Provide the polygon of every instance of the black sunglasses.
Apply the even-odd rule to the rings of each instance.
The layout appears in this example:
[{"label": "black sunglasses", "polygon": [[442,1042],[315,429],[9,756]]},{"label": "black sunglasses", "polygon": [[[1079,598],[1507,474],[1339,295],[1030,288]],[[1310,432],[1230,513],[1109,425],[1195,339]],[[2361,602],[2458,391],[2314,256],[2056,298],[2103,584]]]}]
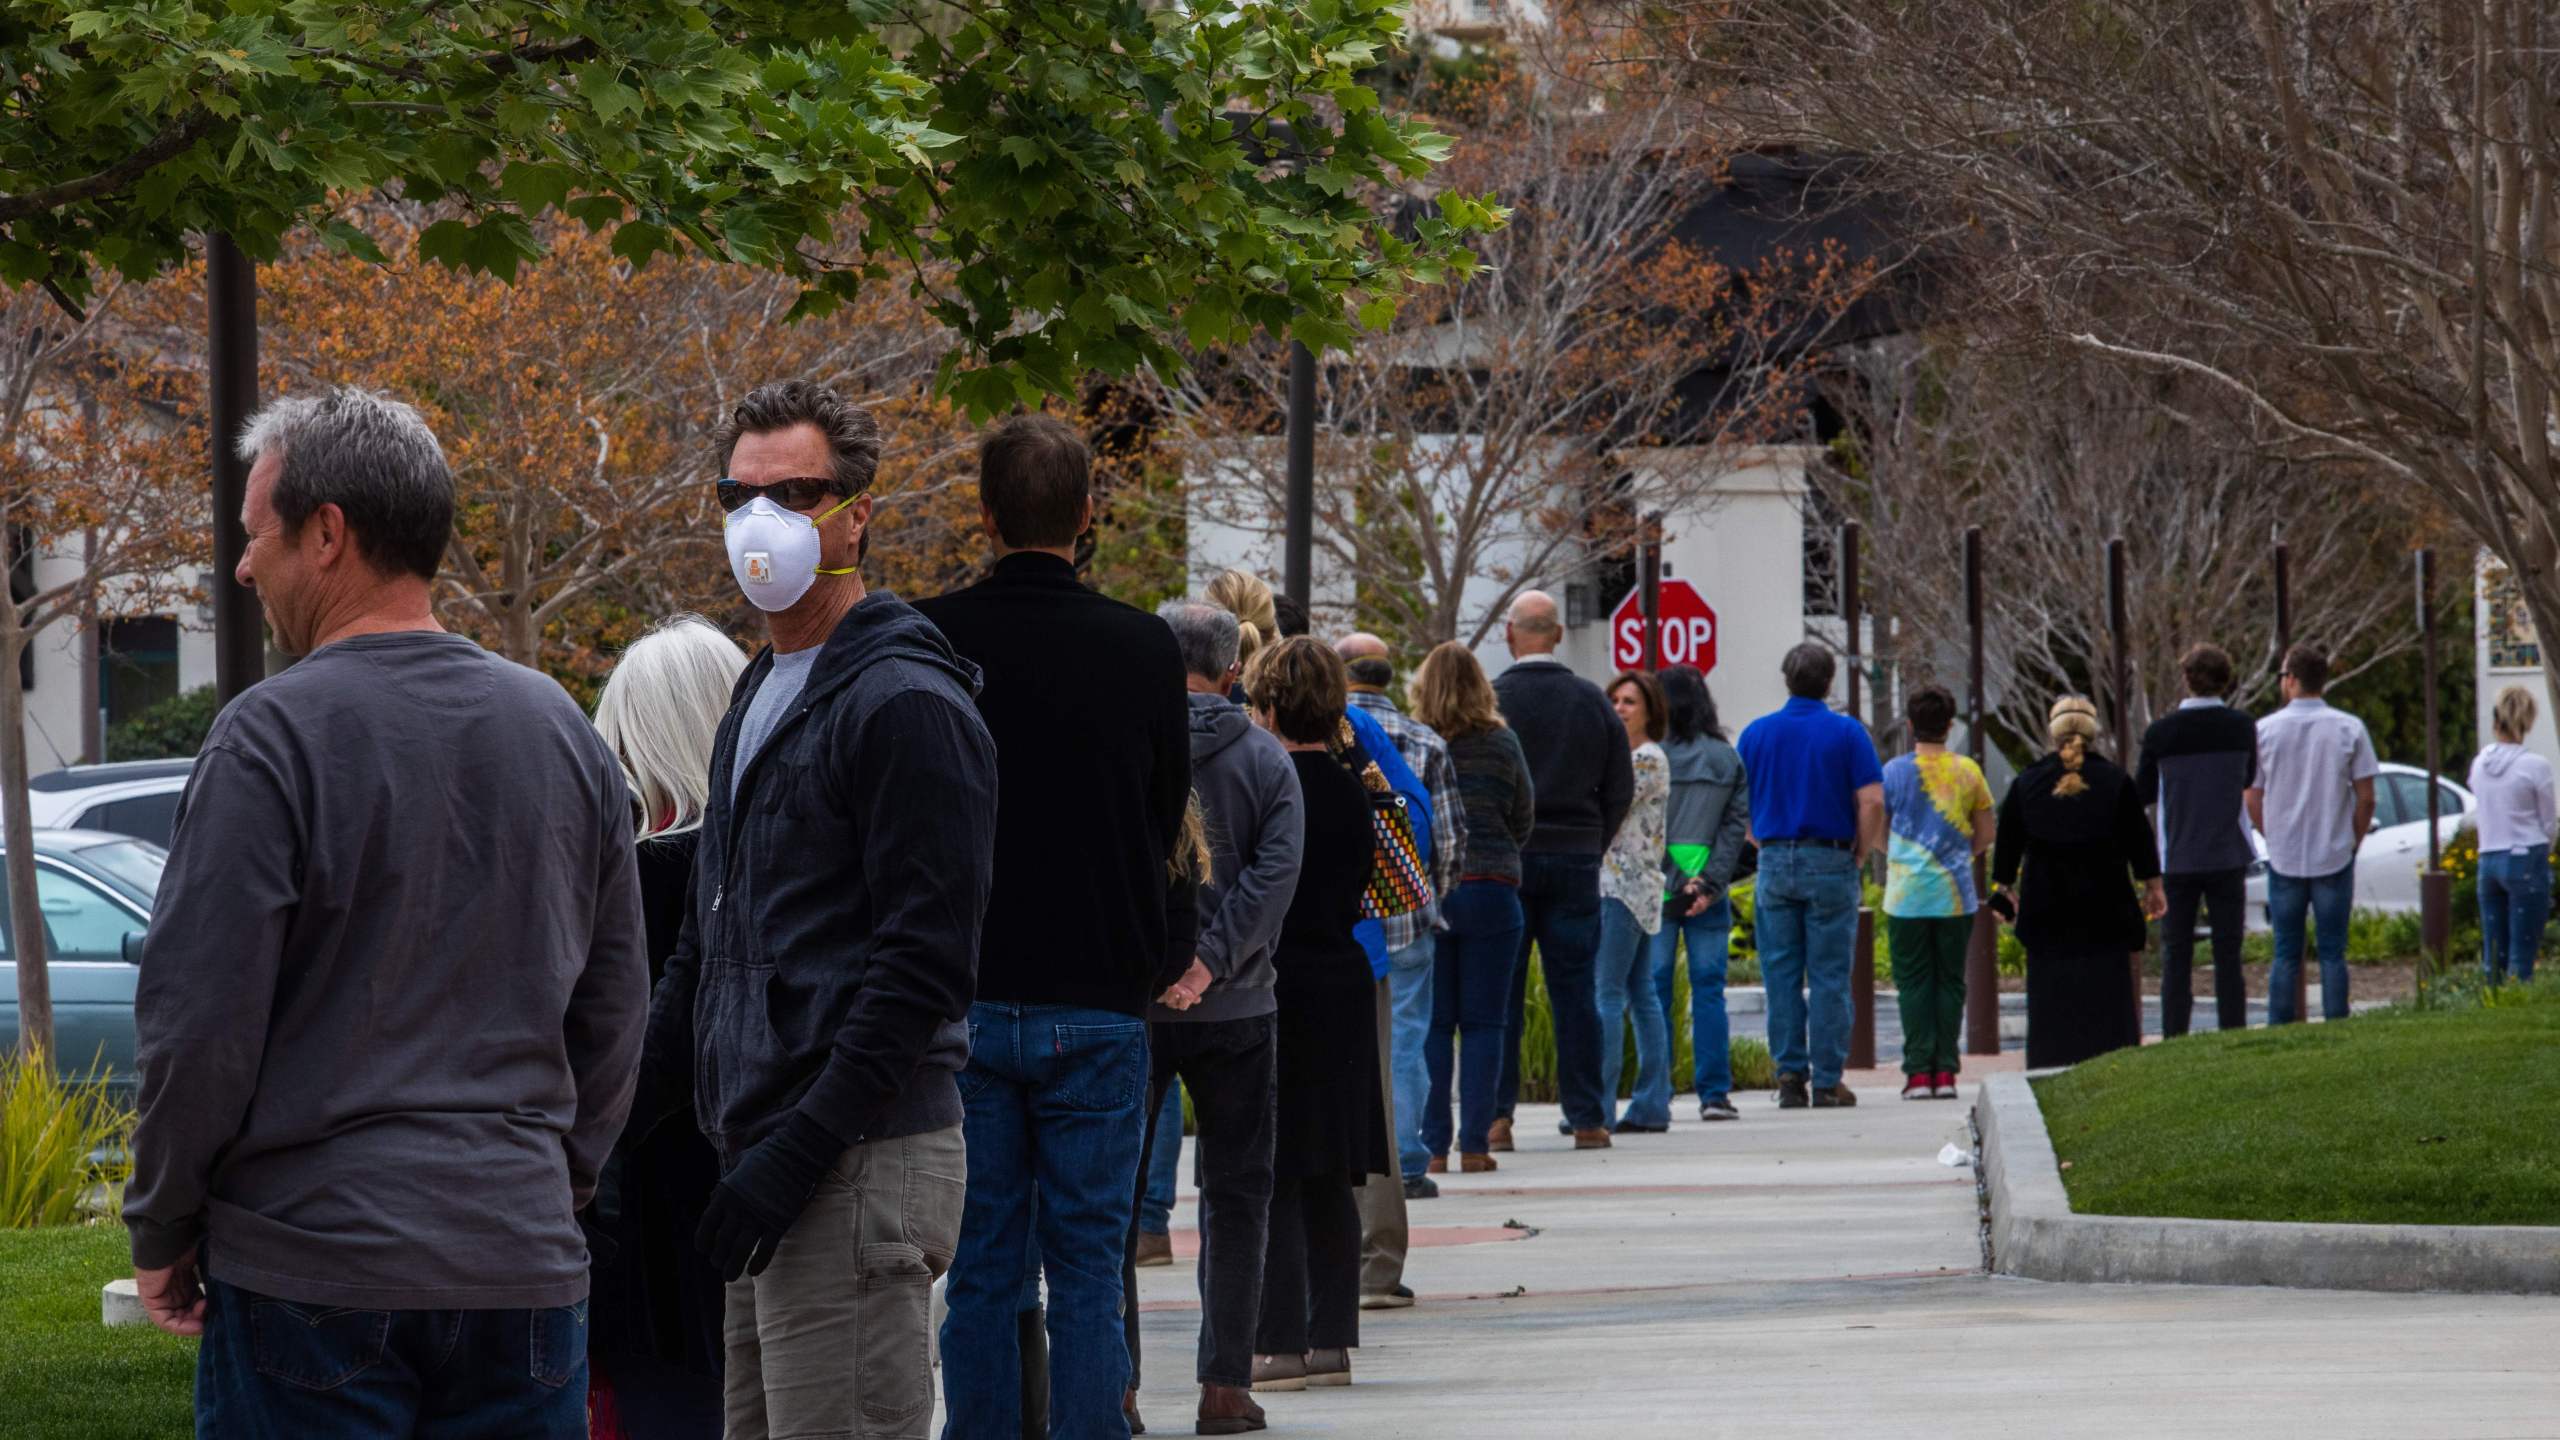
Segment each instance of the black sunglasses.
[{"label": "black sunglasses", "polygon": [[735,512],[761,496],[788,510],[805,512],[816,508],[826,500],[843,494],[832,478],[794,477],[754,486],[723,477],[714,482],[719,505],[726,512]]}]

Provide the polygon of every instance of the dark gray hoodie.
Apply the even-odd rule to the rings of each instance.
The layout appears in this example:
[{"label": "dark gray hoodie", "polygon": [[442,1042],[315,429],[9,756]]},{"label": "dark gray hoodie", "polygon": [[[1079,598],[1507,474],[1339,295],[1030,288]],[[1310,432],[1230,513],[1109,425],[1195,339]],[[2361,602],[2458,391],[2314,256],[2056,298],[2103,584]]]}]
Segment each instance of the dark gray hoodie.
[{"label": "dark gray hoodie", "polygon": [[1288,754],[1275,737],[1255,726],[1242,709],[1224,697],[1196,694],[1189,696],[1192,782],[1201,800],[1213,857],[1211,880],[1201,890],[1197,956],[1216,978],[1197,1005],[1181,1012],[1151,1006],[1148,1019],[1159,1022],[1205,1022],[1248,1018],[1275,1013],[1273,948],[1296,889],[1302,854],[1304,821],[1300,788]]},{"label": "dark gray hoodie", "polygon": [[1674,890],[1692,877],[1703,876],[1719,896],[1729,887],[1743,860],[1749,805],[1748,789],[1742,762],[1733,745],[1703,734],[1689,739],[1667,739],[1662,746],[1670,765],[1671,787],[1666,813],[1665,891]]}]

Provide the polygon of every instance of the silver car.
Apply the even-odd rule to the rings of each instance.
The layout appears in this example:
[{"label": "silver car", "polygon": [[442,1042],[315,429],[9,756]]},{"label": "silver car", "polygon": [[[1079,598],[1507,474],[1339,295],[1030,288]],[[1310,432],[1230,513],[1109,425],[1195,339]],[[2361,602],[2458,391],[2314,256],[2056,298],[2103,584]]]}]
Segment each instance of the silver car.
[{"label": "silver car", "polygon": [[[38,830],[35,835],[38,903],[45,928],[59,1066],[66,1075],[84,1076],[103,1065],[112,1088],[129,1097],[137,1083],[133,1010],[141,938],[148,926],[167,853],[158,845],[128,836],[83,830]],[[15,942],[8,926],[6,888],[0,885],[0,1044],[15,1046],[19,1021]]]}]

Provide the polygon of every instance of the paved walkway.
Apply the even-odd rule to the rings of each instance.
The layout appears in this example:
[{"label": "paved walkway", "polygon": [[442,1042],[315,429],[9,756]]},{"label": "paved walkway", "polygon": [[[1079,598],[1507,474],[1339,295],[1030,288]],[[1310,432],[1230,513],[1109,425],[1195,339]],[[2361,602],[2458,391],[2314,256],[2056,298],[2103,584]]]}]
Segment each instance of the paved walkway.
[{"label": "paved walkway", "polygon": [[[1353,1387],[1264,1396],[1275,1437],[1679,1437],[1683,1440],[1937,1436],[2318,1438],[2560,1437],[2560,1300],[2046,1284],[1984,1275],[1972,1171],[1941,1166],[1939,1149],[1965,1133],[1965,1105],[1897,1101],[1895,1076],[1852,1076],[1864,1102],[1855,1110],[1778,1112],[1765,1094],[1741,1097],[1745,1119],[1712,1127],[1683,1118],[1668,1136],[1629,1137],[1612,1151],[1578,1154],[1554,1130],[1554,1107],[1523,1108],[1520,1151],[1491,1176],[1442,1176],[1443,1197],[1412,1206],[1413,1222],[1452,1242],[1417,1247],[1407,1269],[1417,1308],[1365,1313]],[[1155,1435],[1189,1435],[1196,1391],[1188,1384],[1198,1316],[1192,1263],[1140,1272],[1149,1379],[1141,1404]],[[1496,1243],[1487,1230],[1518,1226],[1532,1233]],[[1192,1223],[1187,1185],[1176,1230]]]}]

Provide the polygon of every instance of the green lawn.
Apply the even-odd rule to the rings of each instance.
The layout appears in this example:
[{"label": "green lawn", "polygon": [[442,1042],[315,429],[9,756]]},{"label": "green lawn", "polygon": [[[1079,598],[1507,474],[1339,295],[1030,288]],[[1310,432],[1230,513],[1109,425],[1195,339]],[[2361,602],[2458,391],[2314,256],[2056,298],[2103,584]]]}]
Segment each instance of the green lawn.
[{"label": "green lawn", "polygon": [[0,1435],[29,1440],[124,1440],[128,1437],[182,1437],[192,1433],[192,1384],[196,1345],[146,1327],[109,1330],[100,1324],[100,1288],[106,1281],[130,1274],[125,1230],[111,1225],[0,1232]]},{"label": "green lawn", "polygon": [[2326,1222],[2560,1225],[2560,1003],[2516,993],[2507,1003],[2450,1012],[2389,1011],[2337,1023],[2200,1035],[2109,1055],[2036,1083],[2073,1207],[2081,1213]]}]

